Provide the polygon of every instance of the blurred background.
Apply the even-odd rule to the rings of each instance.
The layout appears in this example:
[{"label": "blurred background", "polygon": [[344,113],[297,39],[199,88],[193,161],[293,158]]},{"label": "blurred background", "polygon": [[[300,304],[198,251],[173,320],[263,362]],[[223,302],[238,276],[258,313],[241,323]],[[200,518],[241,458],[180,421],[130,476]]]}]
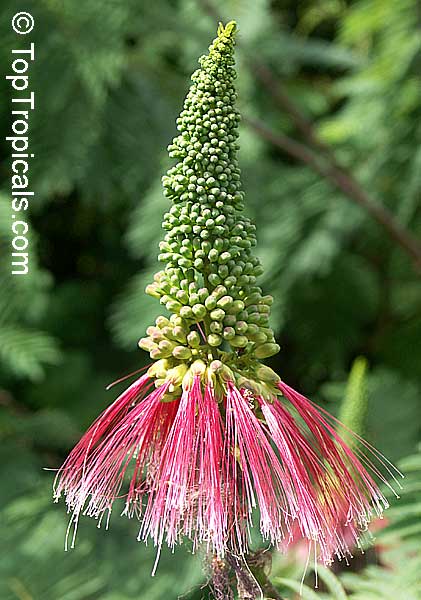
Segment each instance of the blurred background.
[{"label": "blurred background", "polygon": [[[108,533],[87,518],[81,519],[75,551],[63,552],[68,517],[63,503],[55,506],[50,498],[53,472],[83,431],[124,386],[105,391],[106,384],[146,364],[146,356],[136,343],[162,307],[142,292],[155,268],[161,218],[168,205],[161,192],[160,178],[169,165],[165,148],[175,134],[175,123],[197,62],[215,35],[218,19],[236,19],[240,28],[237,53],[239,108],[243,115],[240,158],[249,215],[257,222],[259,255],[266,270],[261,285],[275,297],[272,325],[283,350],[271,363],[286,380],[354,427],[407,473],[404,490],[381,524],[375,523],[375,545],[363,555],[358,552],[350,567],[336,563],[331,574],[322,571],[322,584],[316,594],[310,568],[303,597],[362,600],[419,600],[421,596],[421,370],[421,221],[420,198],[421,170],[421,8],[417,0],[245,0],[239,1],[141,0],[44,0],[2,1],[0,11],[0,62],[5,75],[10,71],[11,49],[35,41],[36,58],[30,69],[31,85],[36,94],[36,108],[30,115],[31,170],[30,185],[35,194],[30,210],[30,273],[26,276],[10,276],[10,147],[3,138],[10,134],[10,83],[0,79],[2,140],[0,245],[2,254],[0,308],[0,600],[140,600],[209,598],[202,556],[192,556],[188,547],[163,554],[156,577],[150,577],[155,551],[136,542],[137,524],[114,513]],[[274,555],[271,578],[286,599],[296,598],[306,558],[299,547],[286,556]],[[31,11],[36,23],[33,32],[23,40],[11,30],[10,19],[17,10]]]}]

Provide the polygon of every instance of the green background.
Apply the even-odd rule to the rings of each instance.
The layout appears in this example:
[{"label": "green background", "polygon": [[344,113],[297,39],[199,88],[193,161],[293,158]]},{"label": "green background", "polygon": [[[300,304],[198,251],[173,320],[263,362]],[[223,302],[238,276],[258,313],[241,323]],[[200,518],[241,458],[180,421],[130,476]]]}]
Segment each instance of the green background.
[{"label": "green background", "polygon": [[[155,549],[136,543],[137,523],[113,515],[109,532],[82,518],[75,551],[63,553],[67,518],[64,505],[51,503],[53,470],[96,415],[115,397],[115,390],[105,392],[106,384],[146,364],[147,356],[135,346],[161,307],[142,292],[156,266],[161,217],[168,205],[161,192],[160,178],[169,164],[165,149],[175,134],[175,123],[194,68],[215,34],[218,18],[238,20],[237,84],[242,115],[240,163],[243,172],[247,212],[257,223],[258,253],[265,268],[261,286],[275,297],[272,323],[282,350],[270,363],[284,379],[336,414],[340,414],[408,474],[402,499],[394,503],[374,549],[356,559],[349,570],[335,564],[334,570],[352,600],[421,599],[420,456],[417,452],[421,436],[421,301],[420,266],[355,199],[355,192],[340,191],[331,170],[335,164],[369,201],[384,205],[406,235],[420,238],[421,128],[421,11],[415,0],[348,0],[264,1],[123,0],[40,0],[24,3],[7,0],[0,7],[0,62],[3,75],[11,73],[11,49],[35,43],[36,58],[29,71],[37,106],[30,116],[31,169],[30,185],[35,194],[30,207],[30,275],[11,277],[10,147],[4,139],[11,129],[11,88],[2,74],[0,115],[2,129],[0,223],[1,266],[0,321],[0,600],[153,600],[157,598],[207,598],[205,556],[192,557],[187,547],[164,553],[156,577],[150,578]],[[295,598],[290,579],[299,582],[305,561],[295,549],[288,557],[274,555],[272,577],[285,597]],[[9,23],[17,10],[31,11],[36,22],[29,36],[16,36]],[[323,586],[315,597],[341,599],[342,590]]]}]

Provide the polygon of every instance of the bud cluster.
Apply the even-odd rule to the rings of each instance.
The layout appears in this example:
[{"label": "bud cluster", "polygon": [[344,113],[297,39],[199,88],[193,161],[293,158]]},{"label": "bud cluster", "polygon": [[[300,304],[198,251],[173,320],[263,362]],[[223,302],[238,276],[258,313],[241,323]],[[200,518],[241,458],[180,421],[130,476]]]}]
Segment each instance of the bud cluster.
[{"label": "bud cluster", "polygon": [[148,337],[141,340],[140,346],[149,351],[152,359],[175,359],[180,361],[216,359],[226,352],[248,357],[252,360],[266,358],[277,353],[279,349],[268,321],[273,298],[264,295],[256,283],[262,269],[258,258],[252,255],[252,248],[256,245],[255,226],[240,213],[244,209],[237,155],[239,114],[235,108],[236,95],[233,82],[236,76],[233,59],[235,23],[230,23],[225,27],[220,25],[217,37],[209,48],[209,54],[200,59],[201,67],[192,76],[192,85],[177,123],[179,134],[168,148],[170,156],[179,160],[163,178],[164,193],[173,203],[168,213],[164,216],[163,227],[167,232],[160,246],[159,259],[166,267],[155,275],[154,282],[147,287],[146,292],[159,299],[171,314],[170,318],[159,317],[155,326],[148,329]]},{"label": "bud cluster", "polygon": [[168,402],[180,397],[183,391],[190,391],[195,377],[199,379],[204,386],[210,386],[214,392],[215,398],[219,400],[226,395],[226,383],[231,382],[249,394],[249,398],[260,397],[272,402],[275,396],[280,394],[277,384],[280,380],[279,376],[271,369],[265,365],[255,363],[243,372],[224,364],[219,359],[208,362],[196,358],[188,367],[186,361],[177,363],[173,358],[160,358],[148,370],[148,375],[151,379],[155,378],[155,387],[165,386],[167,390],[163,396],[161,401]]}]

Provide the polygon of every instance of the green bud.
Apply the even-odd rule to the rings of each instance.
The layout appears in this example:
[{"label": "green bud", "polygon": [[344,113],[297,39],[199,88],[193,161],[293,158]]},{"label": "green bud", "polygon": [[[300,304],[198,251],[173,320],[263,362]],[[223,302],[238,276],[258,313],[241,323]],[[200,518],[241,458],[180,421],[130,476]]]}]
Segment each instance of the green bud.
[{"label": "green bud", "polygon": [[178,341],[182,343],[185,343],[187,339],[186,333],[184,329],[180,326],[175,326],[173,329],[172,333],[174,338]]},{"label": "green bud", "polygon": [[187,341],[189,345],[193,348],[195,348],[199,347],[200,343],[200,337],[197,331],[191,331],[187,336]]},{"label": "green bud", "polygon": [[149,352],[154,349],[158,347],[149,337],[145,338],[141,338],[138,343],[138,345],[140,348]]},{"label": "green bud", "polygon": [[202,304],[195,304],[192,309],[194,314],[197,319],[203,319],[204,317],[207,313],[206,307]]},{"label": "green bud", "polygon": [[174,342],[170,342],[169,340],[163,340],[158,343],[159,354],[159,358],[167,358],[171,356],[173,348],[175,347]]},{"label": "green bud", "polygon": [[255,292],[245,298],[245,305],[248,306],[255,304],[261,299],[261,294],[257,292]]},{"label": "green bud", "polygon": [[212,248],[209,252],[208,257],[210,262],[215,262],[218,260],[219,252],[214,248]]},{"label": "green bud", "polygon": [[236,322],[236,318],[235,315],[226,315],[224,319],[224,325],[229,326],[235,326]]},{"label": "green bud", "polygon": [[277,373],[269,367],[265,365],[260,365],[256,370],[256,375],[258,380],[272,384],[277,384],[281,380]]},{"label": "green bud", "polygon": [[162,359],[157,361],[148,369],[147,373],[150,378],[155,378],[153,377],[161,378],[165,378],[170,365],[169,361],[166,359]]},{"label": "green bud", "polygon": [[218,308],[213,310],[212,310],[210,314],[211,319],[215,321],[223,321],[221,320],[225,317],[225,313],[223,309]]},{"label": "green bud", "polygon": [[158,285],[154,284],[150,284],[146,286],[145,290],[146,294],[156,298],[160,298],[162,294],[160,290]]},{"label": "green bud", "polygon": [[217,304],[217,300],[215,296],[214,295],[210,295],[205,301],[205,307],[209,310],[216,308]]},{"label": "green bud", "polygon": [[188,303],[188,295],[186,291],[184,290],[179,290],[178,292],[177,290],[176,296],[177,300],[184,304]]},{"label": "green bud", "polygon": [[235,314],[243,310],[244,308],[244,302],[240,300],[236,300],[227,308],[227,312],[230,314]]},{"label": "green bud", "polygon": [[218,285],[213,291],[213,294],[217,300],[218,300],[227,293],[227,291],[226,287],[222,285]]},{"label": "green bud", "polygon": [[223,328],[223,326],[221,322],[216,321],[212,321],[210,324],[210,331],[213,333],[221,333]]},{"label": "green bud", "polygon": [[254,334],[250,334],[248,330],[248,338],[257,344],[261,344],[265,342],[266,342],[266,334],[262,332],[259,329],[258,333]]},{"label": "green bud", "polygon": [[248,324],[244,321],[237,321],[236,325],[235,326],[235,331],[239,334],[243,334],[247,332],[248,328]]},{"label": "green bud", "polygon": [[170,300],[165,304],[168,311],[171,312],[178,312],[182,307],[182,305],[178,302],[174,300]]},{"label": "green bud", "polygon": [[217,305],[219,307],[225,310],[230,307],[233,303],[233,299],[231,296],[225,295],[227,296],[223,296],[218,300]]},{"label": "green bud", "polygon": [[169,319],[163,316],[158,316],[156,320],[156,325],[160,328],[162,328],[168,326],[170,323]]},{"label": "green bud", "polygon": [[264,343],[256,348],[254,351],[254,356],[255,354],[256,358],[261,359],[267,358],[274,355],[278,353],[280,349],[279,345],[275,343]]},{"label": "green bud", "polygon": [[176,346],[172,351],[172,355],[179,360],[189,360],[191,357],[191,350],[188,348],[184,346]]},{"label": "green bud", "polygon": [[221,279],[217,274],[213,273],[211,273],[208,278],[209,281],[211,285],[217,285],[221,283]]},{"label": "green bud", "polygon": [[180,310],[180,316],[185,319],[190,319],[194,317],[192,309],[190,306],[183,306]]},{"label": "green bud", "polygon": [[248,338],[242,335],[235,335],[230,341],[230,345],[234,347],[242,348],[246,346],[248,342]]},{"label": "green bud", "polygon": [[220,335],[211,333],[211,334],[208,335],[207,340],[208,344],[213,347],[217,347],[218,346],[222,343],[222,339]]},{"label": "green bud", "polygon": [[172,369],[170,369],[167,373],[167,380],[172,382],[171,383],[175,386],[180,386],[184,376],[187,372],[187,365],[183,364],[178,365]]},{"label": "green bud", "polygon": [[201,360],[196,360],[191,364],[190,368],[190,372],[191,372],[193,376],[201,376],[205,374],[206,370],[206,364]]},{"label": "green bud", "polygon": [[225,327],[223,331],[223,335],[224,339],[228,340],[232,340],[235,337],[236,333],[234,328],[232,327]]},{"label": "green bud", "polygon": [[[149,328],[147,341],[141,343],[154,359],[162,359],[170,350],[182,360],[187,360],[211,353],[197,331],[190,331],[191,324],[204,320],[203,329],[209,334],[208,345],[216,349],[226,338],[230,343],[231,349],[224,353],[220,350],[212,351],[213,355],[232,360],[233,349],[256,345],[256,353],[275,344],[272,330],[267,326],[272,297],[262,296],[262,289],[256,286],[256,278],[261,271],[260,261],[250,252],[256,243],[255,226],[241,214],[244,198],[237,158],[239,116],[234,107],[236,95],[233,83],[235,76],[233,55],[235,23],[225,27],[221,25],[207,56],[201,58],[200,67],[192,76],[193,82],[177,124],[178,134],[168,147],[169,154],[178,161],[170,167],[162,180],[165,195],[172,203],[164,218],[165,239],[160,243],[160,259],[167,264],[155,276],[147,291],[172,313],[169,321],[156,321],[157,328]],[[223,380],[209,369],[212,385],[222,393]],[[192,371],[183,374],[183,388],[188,389],[192,382]],[[165,396],[173,399],[172,393],[181,391],[175,382]],[[231,371],[226,377],[234,379]]]}]

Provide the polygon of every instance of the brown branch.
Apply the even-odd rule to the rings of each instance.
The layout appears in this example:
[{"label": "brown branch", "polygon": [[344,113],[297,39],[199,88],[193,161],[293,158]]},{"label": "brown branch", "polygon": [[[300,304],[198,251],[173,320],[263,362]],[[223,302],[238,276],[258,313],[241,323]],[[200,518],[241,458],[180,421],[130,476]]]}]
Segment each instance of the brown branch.
[{"label": "brown branch", "polygon": [[[338,162],[332,148],[325,144],[318,136],[313,125],[291,99],[278,79],[266,65],[248,57],[242,50],[246,57],[246,64],[249,68],[265,87],[283,111],[288,114],[297,129],[308,143],[310,148],[282,134],[275,133],[262,123],[253,119],[245,119],[260,136],[307,165],[332,183],[346,196],[365,210],[387,233],[391,239],[401,247],[412,260],[417,273],[421,273],[421,245],[415,237],[403,226],[399,222],[387,208],[370,196],[347,168]],[[216,20],[220,18],[215,8],[209,0],[198,0],[204,11]]]},{"label": "brown branch", "polygon": [[333,164],[323,156],[319,157],[305,145],[279,133],[274,132],[261,122],[255,119],[245,117],[244,121],[262,138],[276,146],[296,159],[306,164],[316,172],[331,182],[338,189],[360,206],[387,231],[389,235],[412,259],[417,272],[421,274],[421,246],[413,235],[403,227],[385,207],[371,198],[359,184],[344,171]]},{"label": "brown branch", "polygon": [[258,600],[262,595],[260,587],[258,583],[250,571],[245,566],[244,559],[239,558],[233,554],[227,552],[226,560],[235,574],[237,581],[237,591],[239,600]]}]

